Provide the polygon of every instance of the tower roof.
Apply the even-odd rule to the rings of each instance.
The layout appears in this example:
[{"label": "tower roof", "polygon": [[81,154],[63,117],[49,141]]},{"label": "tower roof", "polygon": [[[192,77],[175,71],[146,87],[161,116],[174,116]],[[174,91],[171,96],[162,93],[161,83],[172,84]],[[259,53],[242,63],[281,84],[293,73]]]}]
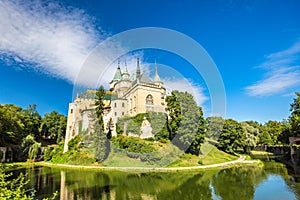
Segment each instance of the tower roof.
[{"label": "tower roof", "polygon": [[122,74],[122,79],[125,80],[129,80],[130,76],[130,74],[128,72],[126,60],[125,61],[125,69],[123,73]]},{"label": "tower roof", "polygon": [[158,74],[158,70],[156,62],[155,64],[155,74],[154,79],[153,79],[155,83],[162,83],[162,82]]},{"label": "tower roof", "polygon": [[139,79],[141,74],[139,73],[141,73],[140,69],[140,65],[139,58],[137,58],[137,64],[136,75],[136,79]]},{"label": "tower roof", "polygon": [[113,81],[120,81],[122,79],[122,75],[120,67],[120,60],[118,60],[118,67],[116,71],[114,76]]},{"label": "tower roof", "polygon": [[153,83],[153,82],[147,75],[143,73],[140,77],[139,80],[140,82],[147,83]]}]

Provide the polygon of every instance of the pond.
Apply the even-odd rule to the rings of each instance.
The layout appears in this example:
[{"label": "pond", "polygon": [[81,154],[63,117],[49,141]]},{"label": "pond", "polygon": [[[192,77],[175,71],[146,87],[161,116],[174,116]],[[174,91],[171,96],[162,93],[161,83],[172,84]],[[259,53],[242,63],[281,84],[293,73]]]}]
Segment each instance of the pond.
[{"label": "pond", "polygon": [[300,184],[297,178],[289,175],[291,174],[283,164],[274,162],[270,162],[265,164],[265,168],[247,167],[231,168],[220,170],[211,170],[196,172],[143,173],[113,172],[103,172],[95,170],[84,170],[60,168],[41,167],[25,168],[12,171],[15,176],[21,172],[25,172],[30,180],[30,188],[36,191],[36,198],[40,199],[51,196],[55,191],[59,191],[59,198],[64,200],[75,199],[122,199],[146,199],[144,200],[159,199],[165,200],[174,199],[182,200],[189,199],[208,199],[241,200],[260,199],[264,200],[271,199],[289,200],[290,199],[299,199],[300,195]]}]

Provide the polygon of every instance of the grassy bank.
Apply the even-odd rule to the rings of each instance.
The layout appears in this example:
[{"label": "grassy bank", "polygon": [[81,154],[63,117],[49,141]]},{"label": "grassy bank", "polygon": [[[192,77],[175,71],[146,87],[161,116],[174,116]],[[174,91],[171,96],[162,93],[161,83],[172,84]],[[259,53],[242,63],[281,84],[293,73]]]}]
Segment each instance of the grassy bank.
[{"label": "grassy bank", "polygon": [[[111,153],[107,160],[100,164],[96,163],[88,165],[78,165],[62,163],[44,162],[40,162],[32,163],[34,162],[15,163],[3,164],[9,167],[10,166],[32,167],[33,166],[45,166],[63,168],[88,169],[93,169],[105,171],[116,171],[153,172],[159,171],[163,172],[182,171],[216,170],[233,167],[243,167],[247,166],[256,167],[261,167],[263,166],[262,162],[254,160],[245,160],[246,156],[242,156],[240,159],[236,156],[230,155],[224,152],[219,150],[214,146],[207,142],[202,145],[201,152],[202,150],[202,155],[198,157],[194,155],[188,154],[180,154],[176,161],[163,166],[156,165],[143,162],[139,159],[127,157],[125,153],[119,152],[115,152]],[[168,153],[175,152],[173,144],[165,144],[164,149]]]}]

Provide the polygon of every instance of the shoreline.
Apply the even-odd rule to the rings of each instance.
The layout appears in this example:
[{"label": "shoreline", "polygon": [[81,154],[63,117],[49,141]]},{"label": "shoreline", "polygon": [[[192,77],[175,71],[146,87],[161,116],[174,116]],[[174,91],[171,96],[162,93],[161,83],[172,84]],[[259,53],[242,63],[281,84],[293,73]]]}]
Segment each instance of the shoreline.
[{"label": "shoreline", "polygon": [[[208,165],[197,166],[181,167],[120,167],[98,166],[90,166],[78,165],[62,164],[58,164],[46,162],[43,162],[29,163],[36,166],[38,166],[55,167],[60,168],[81,169],[89,169],[103,171],[114,171],[135,172],[176,172],[183,171],[181,172],[188,171],[199,171],[207,169],[211,170],[214,169],[221,169],[233,167],[248,166],[254,166],[259,167],[262,163],[261,161],[257,160],[245,160],[245,156],[241,156],[241,157],[235,160],[226,162]],[[23,163],[20,165],[28,165],[28,163]]]}]

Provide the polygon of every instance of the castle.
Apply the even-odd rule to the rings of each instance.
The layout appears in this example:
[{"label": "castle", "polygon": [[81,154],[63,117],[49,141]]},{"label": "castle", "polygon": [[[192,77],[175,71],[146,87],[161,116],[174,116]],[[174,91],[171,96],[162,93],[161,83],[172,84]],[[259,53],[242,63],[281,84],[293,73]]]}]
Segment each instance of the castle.
[{"label": "castle", "polygon": [[[155,74],[153,79],[150,79],[146,74],[141,72],[139,59],[137,59],[136,73],[131,75],[129,73],[125,62],[124,70],[123,73],[120,66],[120,62],[118,59],[118,66],[113,78],[110,82],[110,90],[105,92],[104,101],[105,109],[103,114],[104,128],[105,132],[111,131],[112,136],[116,136],[116,124],[119,118],[123,116],[134,116],[140,113],[153,112],[165,112],[165,106],[166,90],[159,76],[157,66],[155,66]],[[95,108],[94,102],[96,95],[96,90],[87,90],[86,92],[79,95],[77,97],[73,102],[69,104],[67,126],[65,139],[64,152],[68,151],[68,142],[77,135],[82,132],[88,132],[93,129],[94,119],[90,118]]]}]

